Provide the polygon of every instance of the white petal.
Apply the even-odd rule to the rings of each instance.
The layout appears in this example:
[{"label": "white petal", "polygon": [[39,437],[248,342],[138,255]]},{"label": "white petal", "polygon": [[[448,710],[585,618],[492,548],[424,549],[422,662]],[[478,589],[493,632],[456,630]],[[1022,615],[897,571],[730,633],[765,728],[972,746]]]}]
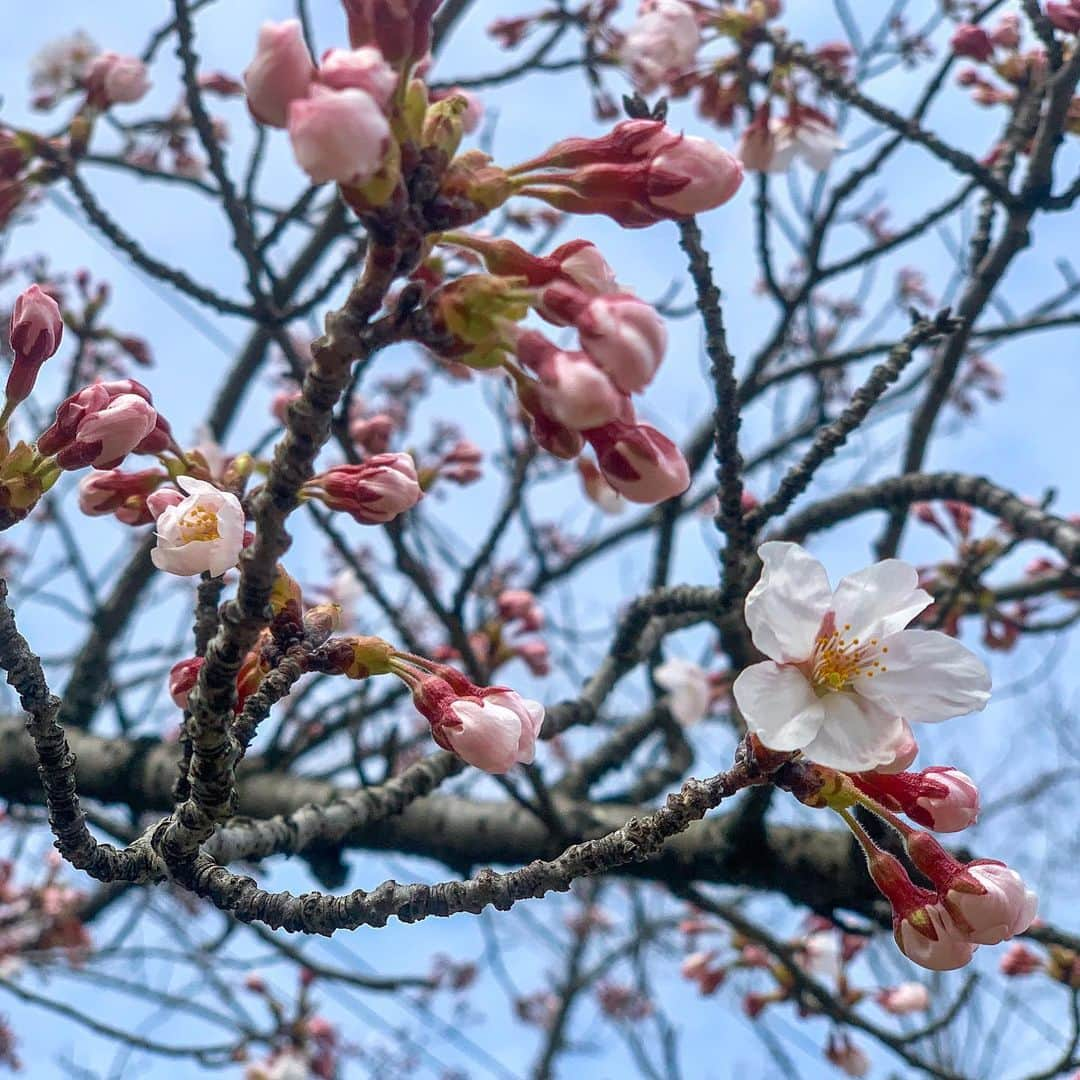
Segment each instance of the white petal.
[{"label": "white petal", "polygon": [[748,594],[745,605],[745,618],[754,643],[761,652],[777,661],[803,661],[811,655],[815,636],[832,599],[827,573],[822,565],[798,544],[772,541],[761,545],[757,551],[764,564],[761,577]]},{"label": "white petal", "polygon": [[184,475],[176,478],[177,485],[188,495],[211,494],[220,495],[222,491],[214,485],[205,481],[190,476]]},{"label": "white petal", "polygon": [[654,676],[657,684],[669,691],[668,706],[675,719],[683,726],[690,726],[700,721],[707,713],[712,695],[707,673],[696,664],[681,658],[671,658],[655,669]]},{"label": "white petal", "polygon": [[853,637],[865,641],[872,637],[882,638],[904,629],[914,617],[932,603],[932,595],[918,587],[918,575],[915,568],[902,560],[888,559],[846,576],[840,582],[833,597],[832,604],[839,625],[851,624],[851,630],[843,632],[848,641]]},{"label": "white petal", "polygon": [[824,721],[814,739],[803,747],[806,756],[819,764],[845,771],[868,771],[893,759],[896,741],[903,731],[903,720],[853,693],[827,693],[821,700],[825,713]]},{"label": "white petal", "polygon": [[982,710],[990,698],[991,680],[986,667],[978,657],[957,640],[941,632],[912,630],[895,634],[881,641],[881,660],[886,671],[876,671],[873,678],[858,678],[856,687],[859,694],[900,715],[909,721],[933,722]]},{"label": "white petal", "polygon": [[825,711],[809,682],[797,668],[766,661],[746,668],[735,681],[732,692],[749,730],[758,736],[767,747],[780,751],[801,749],[816,736],[825,718]]}]

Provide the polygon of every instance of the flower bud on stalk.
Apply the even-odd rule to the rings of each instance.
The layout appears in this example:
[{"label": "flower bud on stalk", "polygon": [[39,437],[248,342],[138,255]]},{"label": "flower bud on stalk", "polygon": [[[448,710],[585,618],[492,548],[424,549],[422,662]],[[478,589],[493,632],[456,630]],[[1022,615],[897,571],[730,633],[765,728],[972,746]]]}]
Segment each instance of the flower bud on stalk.
[{"label": "flower bud on stalk", "polygon": [[11,370],[6,385],[6,401],[0,419],[0,430],[4,427],[15,407],[30,395],[42,364],[56,353],[61,342],[63,331],[63,320],[56,300],[35,283],[31,285],[18,296],[13,307],[9,327],[9,344],[14,356]]},{"label": "flower bud on stalk", "polygon": [[147,498],[169,479],[168,474],[158,469],[150,469],[129,473],[116,469],[112,470],[94,470],[79,482],[79,506],[81,511],[89,516],[115,515],[122,523],[133,526],[148,524],[155,519],[147,503]]},{"label": "flower bud on stalk", "polygon": [[556,144],[542,155],[507,171],[517,192],[542,199],[557,208],[574,213],[604,213],[626,228],[644,227],[660,221],[694,215],[722,205],[734,196],[742,182],[742,165],[734,155],[706,140],[673,132],[658,120],[629,120],[617,125],[608,135],[593,139],[571,138]]},{"label": "flower bud on stalk", "polygon": [[304,495],[319,499],[331,509],[346,512],[361,524],[385,524],[415,506],[423,495],[411,455],[404,453],[377,454],[361,464],[336,466],[314,477],[304,485]]},{"label": "flower bud on stalk", "polygon": [[953,767],[935,766],[918,773],[901,772],[892,775],[876,773],[854,774],[852,778],[857,787],[890,811],[904,814],[920,825],[938,832],[958,832],[975,823],[979,810],[979,793],[972,779]]},{"label": "flower bud on stalk", "polygon": [[147,446],[162,447],[166,439],[167,425],[160,426],[158,415],[150,402],[149,392],[133,380],[119,380],[114,382],[92,384],[65,400],[57,410],[55,422],[37,439],[37,450],[44,457],[54,457],[60,469],[77,469],[91,464],[94,468],[111,469],[118,465],[128,453],[138,449],[148,440]]},{"label": "flower bud on stalk", "polygon": [[280,23],[265,22],[260,28],[254,57],[243,75],[249,109],[257,121],[279,128],[285,128],[288,121],[288,110],[292,102],[308,97],[316,74],[316,69],[304,39],[300,22],[294,18]]},{"label": "flower bud on stalk", "polygon": [[599,467],[610,486],[631,502],[655,504],[679,495],[688,489],[691,479],[688,466],[678,447],[669,439],[650,425],[616,421],[583,434],[596,451]]}]

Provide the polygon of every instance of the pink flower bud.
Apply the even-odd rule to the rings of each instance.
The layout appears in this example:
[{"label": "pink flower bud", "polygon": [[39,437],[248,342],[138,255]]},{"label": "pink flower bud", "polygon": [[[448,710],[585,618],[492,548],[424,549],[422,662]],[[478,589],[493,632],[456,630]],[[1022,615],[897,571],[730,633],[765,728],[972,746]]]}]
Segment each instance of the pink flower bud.
[{"label": "pink flower bud", "polygon": [[96,468],[113,469],[148,436],[155,430],[158,418],[153,406],[136,394],[121,394],[112,398],[104,408],[89,415],[80,423],[73,444],[56,455],[61,468],[78,468],[88,464]]},{"label": "pink flower bud", "polygon": [[300,166],[315,183],[335,182],[345,184],[361,184],[370,179],[380,168],[389,146],[390,131],[387,119],[371,95],[360,89],[332,90],[315,85],[309,98],[293,100],[288,109],[288,128],[295,156]]},{"label": "pink flower bud", "polygon": [[106,108],[113,104],[125,104],[138,102],[150,89],[146,66],[140,59],[111,52],[104,52],[95,57],[88,68],[86,79],[89,100],[99,108]]},{"label": "pink flower bud", "polygon": [[431,46],[431,23],[433,15],[441,0],[342,0],[348,19],[349,40],[353,48],[374,43],[387,60],[396,65],[405,60],[419,60],[427,54]]},{"label": "pink flower bud", "polygon": [[500,618],[506,622],[521,621],[525,630],[534,631],[542,629],[544,622],[543,610],[539,607],[535,596],[531,591],[524,589],[506,589],[499,593],[496,601]]},{"label": "pink flower bud", "polygon": [[540,639],[535,639],[523,643],[515,648],[516,653],[529,668],[533,676],[544,677],[551,673],[550,651],[546,643]]},{"label": "pink flower bud", "polygon": [[528,417],[534,439],[544,450],[564,460],[574,460],[584,447],[584,439],[579,432],[562,424],[549,413],[539,385],[531,381],[520,381],[515,387],[520,405]]},{"label": "pink flower bud", "polygon": [[1051,23],[1054,27],[1067,33],[1080,33],[1080,7],[1075,0],[1068,0],[1068,2],[1057,2],[1057,0],[1048,0],[1046,7],[1046,13]]},{"label": "pink flower bud", "polygon": [[441,678],[432,675],[422,678],[413,693],[418,710],[431,722],[433,737],[440,746],[455,753],[468,763],[485,771],[498,774],[507,772],[517,763],[532,763],[535,751],[535,743],[543,723],[544,709],[539,703],[525,699],[512,690],[502,687],[480,688],[467,683],[462,676],[456,675],[464,694]]},{"label": "pink flower bud", "polygon": [[594,297],[575,319],[582,347],[623,393],[639,393],[650,383],[663,358],[667,343],[667,331],[663,320],[652,306],[634,296],[624,294]]},{"label": "pink flower bud", "polygon": [[572,353],[554,349],[535,367],[542,382],[541,396],[546,412],[568,428],[579,431],[601,426],[621,416],[624,405],[624,397],[615,387],[607,375],[585,353]]},{"label": "pink flower bud", "polygon": [[172,505],[165,505],[164,493],[156,493],[148,498],[148,504],[156,516],[157,544],[151,552],[151,560],[157,568],[181,576],[192,576],[206,572],[218,577],[236,564],[244,544],[244,512],[237,497],[230,492],[221,491],[213,485],[189,476],[181,476],[175,481],[187,497]]},{"label": "pink flower bud", "polygon": [[1020,45],[1020,19],[1015,13],[1008,13],[999,18],[990,36],[993,43],[1004,48],[1013,49]]},{"label": "pink flower bud", "polygon": [[358,417],[351,420],[349,426],[350,437],[356,446],[371,454],[383,454],[389,449],[390,439],[399,424],[394,418],[385,412],[368,417]]},{"label": "pink flower bud", "polygon": [[593,462],[582,457],[578,462],[578,468],[586,497],[604,513],[612,515],[621,513],[625,508],[625,500],[607,481]]},{"label": "pink flower bud", "polygon": [[169,676],[169,693],[175,705],[182,710],[186,710],[188,706],[188,698],[197,681],[199,673],[205,661],[203,657],[194,657],[177,662],[171,669]]},{"label": "pink flower bud", "polygon": [[12,311],[9,329],[9,343],[14,356],[12,368],[6,384],[6,393],[9,406],[23,401],[31,392],[42,364],[57,352],[63,333],[63,322],[58,303],[37,284],[32,284],[17,297]]},{"label": "pink flower bud", "polygon": [[871,1061],[864,1051],[846,1035],[839,1036],[831,1033],[827,1043],[825,1053],[826,1059],[848,1076],[859,1078],[866,1076],[871,1069]]},{"label": "pink flower bud", "polygon": [[577,240],[566,243],[553,251],[549,257],[557,265],[561,275],[586,292],[596,294],[604,294],[619,291],[614,272],[595,245],[589,241]]},{"label": "pink flower bud", "polygon": [[700,40],[700,33],[694,10],[680,0],[657,0],[643,10],[636,22],[628,31],[621,47],[621,58],[639,92],[649,94],[655,92],[662,84],[690,71],[693,67]]},{"label": "pink flower bud", "polygon": [[79,485],[79,509],[90,517],[113,514],[122,522],[129,525],[149,524],[155,516],[148,507],[147,500],[159,485],[168,479],[167,473],[156,469],[150,469],[127,474],[119,470],[94,471],[83,478]]},{"label": "pink flower bud", "polygon": [[980,806],[978,790],[971,778],[959,770],[950,767],[934,766],[923,771],[921,775],[925,782],[925,793],[918,796],[913,806],[906,811],[914,821],[937,832],[958,832],[968,827],[977,821]]},{"label": "pink flower bud", "polygon": [[377,454],[359,465],[343,465],[330,469],[309,481],[312,493],[332,509],[346,512],[361,524],[384,524],[415,506],[422,496],[413,459],[406,453]]},{"label": "pink flower bud", "polygon": [[[630,120],[617,125],[609,134],[595,139],[571,138],[556,144],[545,154],[510,171],[514,174],[530,174],[518,191],[541,198],[557,208],[573,213],[603,213],[627,228],[643,227],[661,220],[689,216],[720,206],[734,196],[742,180],[742,167],[737,158],[714,144],[696,137],[675,134],[660,121]],[[573,172],[555,173],[539,171],[551,168],[570,168]]]},{"label": "pink flower bud", "polygon": [[908,1015],[912,1013],[924,1011],[929,1008],[930,996],[928,989],[923,984],[916,982],[907,982],[891,988],[885,988],[879,991],[875,1000],[884,1010],[894,1015]]},{"label": "pink flower bud", "polygon": [[1027,946],[1020,942],[1014,942],[1005,953],[1000,964],[1000,972],[1007,977],[1015,977],[1029,975],[1044,969],[1046,965],[1042,957]]},{"label": "pink flower bud", "polygon": [[954,55],[984,62],[992,57],[994,50],[994,44],[986,30],[972,24],[960,24],[951,38],[951,45]]},{"label": "pink flower bud", "polygon": [[365,46],[354,50],[331,49],[324,54],[318,72],[319,82],[332,89],[339,90],[353,88],[365,91],[374,99],[381,109],[387,109],[398,81],[396,72],[386,61],[376,47]]},{"label": "pink flower bud", "polygon": [[906,916],[894,921],[894,937],[899,950],[915,963],[930,970],[941,971],[955,970],[970,962],[977,948],[957,926],[944,906],[935,902],[915,910]]},{"label": "pink flower bud", "polygon": [[480,479],[482,474],[483,451],[471,441],[462,439],[455,443],[445,455],[439,468],[440,478],[462,485],[473,483]]},{"label": "pink flower bud", "polygon": [[255,56],[243,75],[249,107],[254,117],[262,123],[281,128],[286,128],[290,103],[309,96],[315,73],[315,66],[303,38],[301,25],[298,20],[292,19],[280,23],[264,22],[259,31]]},{"label": "pink flower bud", "polygon": [[648,504],[661,502],[685,492],[690,484],[689,468],[679,449],[671,440],[648,424],[633,424],[616,421],[603,427],[587,432],[586,437],[596,452],[600,469],[608,483],[629,501]]},{"label": "pink flower bud", "polygon": [[943,901],[957,925],[965,928],[969,940],[978,944],[993,945],[1021,933],[1029,927],[1036,915],[1038,903],[1036,894],[1028,889],[1020,875],[1004,864],[990,860],[980,860],[967,865],[960,874],[955,875],[943,897]]}]

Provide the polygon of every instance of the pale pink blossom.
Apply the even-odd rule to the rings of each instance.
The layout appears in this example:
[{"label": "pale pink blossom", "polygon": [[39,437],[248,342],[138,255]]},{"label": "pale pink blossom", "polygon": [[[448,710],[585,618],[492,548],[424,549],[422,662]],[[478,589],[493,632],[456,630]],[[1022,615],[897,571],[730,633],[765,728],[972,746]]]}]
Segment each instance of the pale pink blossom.
[{"label": "pale pink blossom", "polygon": [[637,89],[644,94],[653,94],[663,83],[692,69],[700,42],[700,34],[694,10],[680,0],[651,0],[643,4],[637,20],[627,32],[621,48],[621,57]]},{"label": "pale pink blossom", "polygon": [[319,81],[331,89],[340,90],[352,88],[366,91],[384,111],[389,105],[398,81],[397,74],[375,46],[364,46],[353,50],[331,49],[324,54],[318,70]]},{"label": "pale pink blossom", "polygon": [[903,630],[933,599],[919,586],[915,568],[899,560],[889,559],[844,578],[833,592],[823,565],[797,544],[771,541],[757,549],[763,564],[762,576],[746,598],[745,615],[755,646],[770,659],[746,668],[736,679],[732,692],[749,730],[774,751],[800,750],[820,764],[847,771],[866,771],[894,761],[905,721],[935,722],[982,709],[989,699],[990,679],[983,663],[955,639],[937,631]]},{"label": "pale pink blossom", "polygon": [[308,484],[311,493],[332,509],[348,513],[360,524],[384,524],[415,506],[422,496],[413,458],[408,453],[388,453],[372,456],[360,464],[336,466],[313,478]]},{"label": "pale pink blossom", "polygon": [[114,52],[102,52],[95,57],[88,68],[86,79],[89,96],[94,103],[103,108],[113,104],[128,104],[137,102],[149,91],[150,85],[145,64],[137,57],[118,54]]},{"label": "pale pink blossom", "polygon": [[110,400],[104,408],[88,416],[79,427],[76,437],[76,447],[97,447],[96,452],[87,463],[96,468],[109,469],[119,464],[130,451],[134,449],[155,430],[158,422],[157,414],[153,407],[137,394],[120,394]]},{"label": "pale pink blossom", "polygon": [[786,171],[797,156],[813,171],[825,171],[829,166],[837,152],[846,145],[829,119],[816,110],[805,106],[792,105],[785,119],[770,121],[770,127],[775,141],[775,147],[768,171]]},{"label": "pale pink blossom", "polygon": [[826,929],[808,934],[804,941],[801,956],[801,966],[811,975],[830,984],[837,984],[843,975],[842,941],[840,933],[832,929]]},{"label": "pale pink blossom", "polygon": [[619,291],[614,271],[604,258],[594,243],[579,240],[570,242],[561,246],[551,253],[551,259],[556,260],[563,276],[585,291],[594,294],[604,294]]},{"label": "pale pink blossom", "polygon": [[[225,492],[208,483],[189,476],[179,476],[175,482],[187,496],[178,503],[162,508],[156,518],[157,543],[150,556],[156,568],[181,576],[192,576],[206,572],[218,577],[235,565],[243,548],[245,515],[238,498],[230,492]],[[151,503],[152,510],[160,505]]]},{"label": "pale pink blossom", "polygon": [[610,486],[629,501],[648,504],[659,503],[683,493],[690,485],[689,468],[678,447],[669,439],[650,425],[616,421],[601,428],[587,432],[586,436],[596,452],[600,469]]},{"label": "pale pink blossom", "polygon": [[255,56],[243,75],[249,107],[254,117],[262,123],[281,128],[286,128],[290,103],[309,96],[315,73],[315,67],[303,37],[301,25],[295,18],[280,23],[264,22],[259,31]]},{"label": "pale pink blossom", "polygon": [[375,175],[384,160],[390,142],[390,129],[386,117],[370,94],[358,89],[334,90],[315,85],[309,98],[293,100],[288,109],[288,128],[297,162],[315,183],[335,182],[345,184],[362,184]]},{"label": "pale pink blossom", "polygon": [[897,986],[880,990],[874,999],[886,1011],[894,1015],[906,1015],[927,1010],[930,1004],[930,995],[926,986],[917,982],[906,982]]},{"label": "pale pink blossom", "polygon": [[703,719],[709,710],[712,692],[707,672],[696,663],[677,657],[672,657],[656,667],[653,674],[656,683],[668,692],[665,699],[668,708],[674,718],[683,726],[691,726]]},{"label": "pale pink blossom", "polygon": [[944,906],[939,903],[931,903],[894,922],[894,937],[899,950],[915,963],[930,970],[941,971],[955,970],[969,963],[977,948],[957,926]]}]

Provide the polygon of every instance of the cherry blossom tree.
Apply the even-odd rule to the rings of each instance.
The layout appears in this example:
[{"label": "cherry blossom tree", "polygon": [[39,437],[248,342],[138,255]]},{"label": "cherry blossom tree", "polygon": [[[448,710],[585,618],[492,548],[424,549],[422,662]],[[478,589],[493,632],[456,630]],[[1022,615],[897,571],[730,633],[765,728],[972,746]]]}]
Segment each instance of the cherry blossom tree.
[{"label": "cherry blossom tree", "polygon": [[[1071,248],[1080,126],[1080,3],[943,0],[788,6],[777,0],[540,0],[520,11],[482,0],[363,0],[247,6],[223,0],[171,0],[51,38],[30,60],[31,86],[5,85],[0,123],[0,280],[7,375],[0,425],[0,663],[11,689],[0,714],[2,1066],[41,1075],[234,1075],[256,1080],[422,1075],[567,1077],[622,1069],[646,1076],[823,1075],[1080,1076],[1080,931],[1074,913],[1078,746],[1066,686],[1045,692],[1080,612],[1080,529],[1055,408],[1028,385],[1080,389],[1064,358],[1080,315]],[[50,236],[57,214],[118,260],[83,268]],[[144,294],[170,307],[182,334],[140,309]],[[187,242],[205,221],[214,243]],[[1008,677],[1037,660],[1035,680]]]}]

